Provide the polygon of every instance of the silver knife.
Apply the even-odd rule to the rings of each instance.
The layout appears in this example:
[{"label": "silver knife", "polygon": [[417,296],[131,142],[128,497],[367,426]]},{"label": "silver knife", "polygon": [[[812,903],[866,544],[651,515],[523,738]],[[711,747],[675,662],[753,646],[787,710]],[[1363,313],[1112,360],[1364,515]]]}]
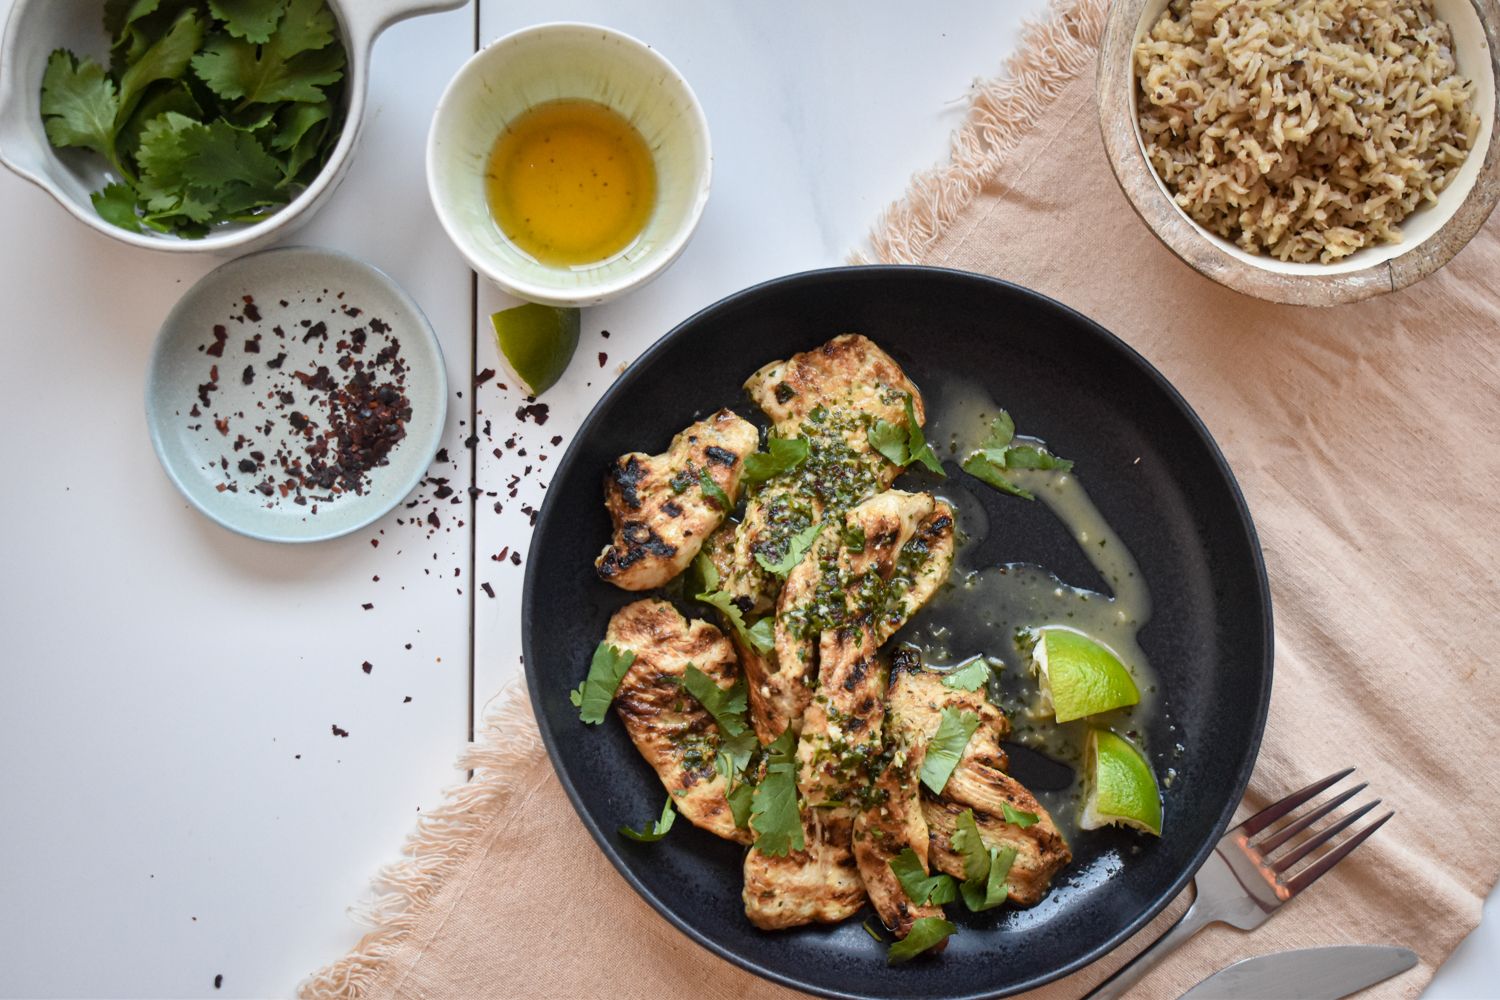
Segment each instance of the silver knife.
[{"label": "silver knife", "polygon": [[1178,1000],[1338,1000],[1412,968],[1417,962],[1417,956],[1410,950],[1400,947],[1357,945],[1285,951],[1245,959],[1229,966],[1202,981],[1181,996]]}]

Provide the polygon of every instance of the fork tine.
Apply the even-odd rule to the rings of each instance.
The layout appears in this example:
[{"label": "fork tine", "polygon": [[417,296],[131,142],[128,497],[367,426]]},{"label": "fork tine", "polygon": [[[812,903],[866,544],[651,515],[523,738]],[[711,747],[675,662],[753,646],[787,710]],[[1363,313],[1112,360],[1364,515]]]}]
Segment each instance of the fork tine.
[{"label": "fork tine", "polygon": [[1389,811],[1385,815],[1374,821],[1285,884],[1292,896],[1299,894],[1331,869],[1394,816],[1394,811]]},{"label": "fork tine", "polygon": [[1259,833],[1290,812],[1350,774],[1356,769],[1350,767],[1327,777],[1285,797],[1262,810],[1239,825],[1238,830],[1248,837]]},{"label": "fork tine", "polygon": [[1334,824],[1316,831],[1290,853],[1282,858],[1270,863],[1270,867],[1279,874],[1284,874],[1310,853],[1327,843],[1333,838],[1379,804],[1381,800],[1377,799],[1355,810]]},{"label": "fork tine", "polygon": [[1263,856],[1268,856],[1296,835],[1366,788],[1368,783],[1362,783],[1341,794],[1305,817],[1297,820],[1259,844],[1253,845]]}]

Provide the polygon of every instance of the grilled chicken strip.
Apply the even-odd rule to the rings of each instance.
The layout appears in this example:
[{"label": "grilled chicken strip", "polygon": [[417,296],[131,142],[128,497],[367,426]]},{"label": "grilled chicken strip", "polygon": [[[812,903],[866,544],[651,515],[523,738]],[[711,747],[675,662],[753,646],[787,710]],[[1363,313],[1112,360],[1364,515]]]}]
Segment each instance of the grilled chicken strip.
[{"label": "grilled chicken strip", "polygon": [[614,524],[613,540],[595,561],[599,577],[626,590],[637,591],[660,587],[683,571],[729,513],[705,492],[700,479],[704,473],[735,504],[745,457],[756,450],[759,438],[756,427],[725,408],[678,433],[664,454],[653,456],[632,452],[614,461],[605,477],[605,503]]},{"label": "grilled chicken strip", "polygon": [[616,693],[616,710],[638,750],[655,770],[672,799],[676,811],[696,825],[726,839],[749,844],[750,832],[736,827],[726,797],[725,780],[714,767],[721,733],[709,713],[680,686],[690,662],[724,689],[733,686],[738,674],[732,647],[716,626],[704,621],[688,621],[669,603],[657,600],[639,600],[617,611],[610,621],[604,640],[617,648],[634,652],[635,658]]},{"label": "grilled chicken strip", "polygon": [[[1010,732],[1007,718],[988,701],[983,689],[972,692],[951,689],[941,684],[941,675],[924,669],[915,654],[904,653],[893,660],[888,698],[889,723],[909,741],[925,743],[937,729],[943,708],[954,708],[976,713],[981,720],[940,796],[922,789],[922,809],[930,835],[929,857],[932,867],[962,880],[965,876],[963,859],[950,842],[959,815],[972,807],[983,842],[993,848],[1015,847],[1017,853],[1009,874],[1010,901],[1029,906],[1043,898],[1053,876],[1072,859],[1070,851],[1047,811],[1024,786],[1005,773],[1009,760],[998,742]],[[1036,814],[1039,821],[1025,828],[1005,822],[1002,803],[1008,803],[1015,809]]]},{"label": "grilled chicken strip", "polygon": [[855,819],[853,844],[856,861],[869,898],[882,922],[900,938],[904,938],[917,918],[943,916],[942,906],[930,903],[919,905],[911,901],[890,867],[890,861],[910,847],[930,874],[928,827],[921,807],[919,774],[925,754],[925,744],[909,747],[900,743],[898,735],[892,732],[887,719],[887,743],[889,760],[875,781],[867,803]]},{"label": "grilled chicken strip", "polygon": [[[752,849],[746,861],[744,901],[750,921],[766,929],[841,920],[862,905],[866,893],[852,845],[855,818],[874,793],[871,782],[883,749],[884,673],[875,656],[880,646],[945,580],[952,563],[952,511],[928,495],[886,491],[851,510],[837,530],[824,529],[807,556],[789,576],[783,595],[786,617],[777,614],[777,645],[787,664],[816,668],[816,688],[804,671],[799,690],[786,692],[800,702],[799,781],[806,849],[777,859]],[[787,728],[796,716],[788,716],[777,731]]]},{"label": "grilled chicken strip", "polygon": [[830,513],[840,514],[888,487],[902,471],[870,446],[867,432],[877,419],[904,425],[906,400],[910,398],[919,425],[926,419],[922,396],[897,363],[871,341],[858,334],[844,334],[815,349],[763,367],[744,384],[749,395],[774,422],[773,433],[782,438],[804,437],[809,441],[809,456],[798,468],[761,484],[752,495],[743,519],[717,547],[722,560],[719,567],[724,589],[740,600],[745,611],[755,618],[773,608],[780,581],[755,560],[756,553],[773,562],[784,555],[791,538]]},{"label": "grilled chicken strip", "polygon": [[[854,507],[834,528],[824,528],[803,560],[790,572],[778,598],[774,658],[757,656],[753,664],[747,659],[746,675],[750,685],[751,716],[763,740],[772,739],[789,725],[796,726],[806,710],[818,672],[826,667],[830,626],[835,636],[858,639],[846,626],[868,622],[877,649],[931,598],[950,574],[954,550],[952,508],[928,495],[889,490]],[[776,670],[765,669],[774,661]]]},{"label": "grilled chicken strip", "polygon": [[759,928],[773,930],[815,922],[836,923],[854,914],[863,904],[867,895],[851,847],[858,798],[869,785],[865,767],[879,750],[885,681],[868,628],[861,632],[866,639],[827,673],[821,695],[808,708],[798,746],[799,770],[798,789],[805,806],[802,811],[805,848],[780,857],[768,855],[753,847],[745,859],[743,899],[749,920]]}]

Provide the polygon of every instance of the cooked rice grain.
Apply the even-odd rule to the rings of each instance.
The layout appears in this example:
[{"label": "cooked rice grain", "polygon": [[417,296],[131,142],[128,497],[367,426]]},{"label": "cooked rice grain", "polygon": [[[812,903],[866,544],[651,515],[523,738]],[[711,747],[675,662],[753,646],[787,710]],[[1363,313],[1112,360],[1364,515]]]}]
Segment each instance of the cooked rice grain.
[{"label": "cooked rice grain", "polygon": [[1184,211],[1205,228],[1251,251],[1291,261],[1334,261],[1370,244],[1401,241],[1399,223],[1422,203],[1432,203],[1457,172],[1476,141],[1480,122],[1472,110],[1473,84],[1457,75],[1449,26],[1435,17],[1429,0],[1173,0],[1135,51],[1140,126],[1148,159]]}]

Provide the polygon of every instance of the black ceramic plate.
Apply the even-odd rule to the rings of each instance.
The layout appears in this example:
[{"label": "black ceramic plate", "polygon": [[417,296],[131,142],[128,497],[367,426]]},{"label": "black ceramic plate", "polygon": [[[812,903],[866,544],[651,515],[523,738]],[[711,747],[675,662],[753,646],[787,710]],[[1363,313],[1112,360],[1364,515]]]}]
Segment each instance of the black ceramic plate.
[{"label": "black ceramic plate", "polygon": [[[1133,350],[1090,320],[1037,293],[979,275],[914,267],[861,267],[811,272],[776,280],[731,296],[682,323],[647,351],[611,388],[589,416],[554,475],[532,540],[523,603],[525,669],[535,711],[551,760],[586,827],[626,880],[664,916],[705,947],[760,975],[803,990],[834,997],[990,997],[1030,989],[1103,956],[1146,922],[1183,888],[1227,825],[1252,771],[1271,689],[1271,616],[1263,563],[1246,505],[1215,443],[1178,393]],[[1074,860],[1041,905],[972,915],[947,907],[960,928],[943,954],[892,968],[857,918],[838,925],[764,934],[747,923],[741,903],[743,849],[681,822],[658,844],[635,844],[617,834],[620,824],[637,826],[660,812],[663,790],[613,714],[598,728],[581,724],[569,700],[613,611],[636,597],[597,580],[591,564],[610,532],[601,500],[601,477],[612,458],[631,450],[658,451],[690,420],[727,404],[754,418],[740,385],[760,365],[812,347],[842,332],[862,332],[891,353],[939,410],[946,375],[978,379],[1024,428],[1073,460],[1093,499],[1137,559],[1151,590],[1155,612],[1139,639],[1165,686],[1170,713],[1181,731],[1148,733],[1155,748],[1182,742],[1185,752],[1165,796],[1166,834],[1158,841],[1127,831],[1102,831],[1077,837]],[[976,487],[992,523],[984,549],[994,560],[1038,562],[1074,585],[1106,589],[1061,525],[1043,508]]]}]

